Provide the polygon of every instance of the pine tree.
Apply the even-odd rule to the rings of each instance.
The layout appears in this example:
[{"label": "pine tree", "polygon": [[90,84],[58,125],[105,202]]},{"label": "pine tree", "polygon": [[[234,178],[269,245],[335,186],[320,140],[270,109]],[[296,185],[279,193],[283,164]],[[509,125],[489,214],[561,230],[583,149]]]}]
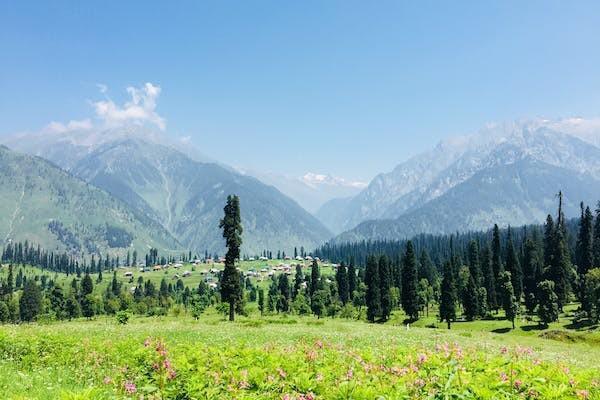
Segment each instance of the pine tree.
[{"label": "pine tree", "polygon": [[117,275],[116,270],[114,273],[113,271],[113,276],[110,288],[111,288],[111,291],[114,296],[118,296],[120,292],[120,286],[117,279]]},{"label": "pine tree", "polygon": [[451,327],[451,322],[456,319],[456,293],[454,279],[454,274],[452,270],[452,266],[450,262],[446,262],[444,265],[441,293],[440,308],[439,307],[440,321],[446,321],[449,330]]},{"label": "pine tree", "polygon": [[506,255],[506,271],[510,272],[511,276],[511,281],[515,297],[518,305],[522,296],[523,288],[522,279],[523,281],[523,275],[519,260],[515,251],[513,242],[512,237],[511,229],[509,225],[507,234]]},{"label": "pine tree", "polygon": [[8,276],[3,289],[5,297],[9,300],[11,298],[14,290],[14,285],[13,268],[12,264],[9,264],[8,271]]},{"label": "pine tree", "polygon": [[595,214],[596,214],[594,223],[593,234],[593,261],[594,259],[593,266],[596,268],[600,268],[600,201],[598,201],[597,208]]},{"label": "pine tree", "polygon": [[338,295],[341,302],[344,306],[348,302],[349,298],[349,290],[348,277],[345,264],[341,263],[338,267],[336,271],[336,280],[338,288]]},{"label": "pine tree", "polygon": [[483,280],[482,275],[480,263],[479,250],[477,242],[475,240],[471,240],[469,244],[468,253],[469,267],[469,271],[474,280],[477,287],[481,286],[483,284]]},{"label": "pine tree", "polygon": [[487,307],[486,307],[489,311],[498,309],[497,297],[496,290],[496,282],[494,273],[493,268],[491,262],[491,252],[489,246],[485,246],[481,254],[481,266],[483,278],[483,283],[486,291]]},{"label": "pine tree", "polygon": [[318,264],[316,260],[313,260],[311,268],[311,276],[309,289],[309,293],[312,299],[313,294],[318,290],[318,289],[320,278],[320,273]]},{"label": "pine tree", "polygon": [[523,284],[525,303],[528,312],[532,314],[537,303],[537,285],[541,278],[542,270],[540,256],[537,245],[532,239],[527,238],[524,245],[523,270],[524,275]]},{"label": "pine tree", "polygon": [[379,259],[379,271],[380,293],[381,298],[380,302],[381,306],[381,316],[384,321],[388,319],[391,314],[392,308],[392,302],[391,289],[393,285],[392,278],[391,267],[389,261],[386,256],[382,255]]},{"label": "pine tree", "polygon": [[406,251],[404,256],[402,274],[402,283],[401,302],[404,311],[410,320],[414,321],[418,319],[419,304],[418,303],[418,292],[417,287],[418,283],[417,278],[417,263],[413,247],[412,241],[408,240],[406,247]]},{"label": "pine tree", "polygon": [[558,297],[554,291],[555,283],[549,280],[544,280],[538,284],[538,315],[540,319],[540,323],[546,328],[550,322],[558,321],[559,312]]},{"label": "pine tree", "polygon": [[500,293],[501,293],[500,280],[500,274],[505,270],[502,263],[501,246],[499,229],[497,224],[495,224],[493,229],[492,248],[492,268],[494,273],[494,277],[496,284],[495,293],[496,291],[496,304],[501,304]]},{"label": "pine tree", "polygon": [[553,220],[552,215],[548,214],[544,228],[544,269],[549,269],[553,262],[555,239],[555,229]]},{"label": "pine tree", "polygon": [[480,315],[479,296],[478,287],[473,276],[470,273],[469,276],[468,283],[463,295],[463,306],[466,318],[469,321],[473,321],[476,317]]},{"label": "pine tree", "polygon": [[19,305],[20,317],[22,321],[29,322],[34,321],[42,309],[42,294],[40,288],[33,279],[29,279],[25,283],[21,297],[19,300]]},{"label": "pine tree", "polygon": [[243,299],[243,292],[240,283],[240,277],[235,264],[240,257],[240,247],[242,243],[241,235],[243,231],[241,223],[239,199],[236,195],[229,195],[224,210],[224,217],[220,222],[219,227],[223,229],[223,236],[225,239],[227,250],[225,257],[225,267],[222,274],[221,283],[221,296],[223,302],[229,303],[229,320],[234,321],[235,315],[236,303],[240,303]]},{"label": "pine tree", "polygon": [[81,283],[81,290],[80,294],[82,298],[88,295],[93,293],[93,283],[91,277],[89,273],[86,273]]},{"label": "pine tree", "polygon": [[582,305],[582,309],[589,313],[591,310],[591,305],[586,298],[586,287],[585,280],[587,272],[593,267],[593,216],[588,206],[584,211],[584,205],[582,201],[581,205],[581,214],[580,223],[576,246],[576,254],[577,272],[579,279],[579,285],[577,293],[579,299]]},{"label": "pine tree", "polygon": [[354,293],[357,289],[357,281],[356,270],[354,266],[354,262],[352,260],[349,264],[347,273],[348,277],[348,288],[349,296],[350,300],[353,300],[354,294]]},{"label": "pine tree", "polygon": [[379,268],[375,256],[369,256],[366,261],[365,282],[367,288],[365,302],[366,300],[367,312],[367,318],[370,322],[374,322],[377,317],[381,315],[381,298],[380,291]]},{"label": "pine tree", "polygon": [[304,275],[302,269],[302,267],[299,263],[296,267],[294,282],[293,295],[294,300],[298,294],[302,289],[302,286],[304,282]]},{"label": "pine tree", "polygon": [[264,299],[264,290],[262,287],[258,289],[258,306],[261,316],[263,316],[264,312],[264,306],[265,308]]},{"label": "pine tree", "polygon": [[514,294],[514,290],[512,284],[512,279],[510,271],[505,271],[500,275],[501,290],[502,306],[505,312],[506,319],[510,321],[512,325],[512,329],[516,328],[515,327],[515,319],[518,312],[518,305]]},{"label": "pine tree", "polygon": [[429,285],[433,286],[436,282],[438,273],[428,253],[425,248],[423,248],[420,255],[419,262],[419,279],[427,279]]},{"label": "pine tree", "polygon": [[277,312],[288,312],[290,308],[290,288],[288,276],[284,273],[279,275],[278,282],[278,288],[279,294],[277,304]]}]

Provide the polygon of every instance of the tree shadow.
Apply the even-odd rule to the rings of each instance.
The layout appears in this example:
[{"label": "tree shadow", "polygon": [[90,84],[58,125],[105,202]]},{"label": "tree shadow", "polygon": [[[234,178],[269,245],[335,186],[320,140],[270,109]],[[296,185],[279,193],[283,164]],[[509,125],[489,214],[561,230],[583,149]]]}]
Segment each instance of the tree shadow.
[{"label": "tree shadow", "polygon": [[596,324],[592,321],[589,319],[583,319],[579,320],[573,320],[568,324],[563,325],[566,329],[575,330],[593,330],[597,328],[597,324]]},{"label": "tree shadow", "polygon": [[510,332],[512,329],[509,327],[505,327],[507,328],[498,328],[491,331],[492,333],[503,334]]},{"label": "tree shadow", "polygon": [[539,324],[534,324],[536,325],[529,325],[521,326],[520,329],[526,332],[539,330],[543,330],[545,329],[544,326],[543,326]]}]

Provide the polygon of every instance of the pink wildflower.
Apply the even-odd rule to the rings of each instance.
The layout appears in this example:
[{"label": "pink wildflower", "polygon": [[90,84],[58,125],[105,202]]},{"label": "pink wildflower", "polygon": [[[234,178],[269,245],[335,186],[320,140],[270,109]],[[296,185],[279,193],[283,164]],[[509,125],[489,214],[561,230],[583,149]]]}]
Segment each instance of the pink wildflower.
[{"label": "pink wildflower", "polygon": [[248,389],[250,388],[250,384],[247,381],[243,380],[241,381],[240,381],[238,386],[239,386],[240,389]]},{"label": "pink wildflower", "polygon": [[419,354],[418,359],[419,364],[422,364],[426,362],[427,360],[427,355],[425,354]]},{"label": "pink wildflower", "polygon": [[315,378],[317,382],[321,382],[323,379],[323,375],[321,373],[317,373],[316,377]]},{"label": "pink wildflower", "polygon": [[171,369],[169,371],[168,369],[167,378],[170,380],[174,380],[177,375],[175,371]]},{"label": "pink wildflower", "polygon": [[514,381],[514,385],[517,390],[520,390],[522,386],[523,382],[520,380],[518,379]]},{"label": "pink wildflower", "polygon": [[124,389],[127,394],[132,394],[136,393],[137,389],[135,384],[134,383],[130,381],[126,381],[124,384]]},{"label": "pink wildflower", "polygon": [[502,346],[500,350],[501,354],[507,354],[508,352],[508,348],[506,346]]},{"label": "pink wildflower", "polygon": [[423,388],[421,387],[425,386],[425,381],[423,379],[419,378],[417,378],[414,383],[417,388]]},{"label": "pink wildflower", "polygon": [[318,340],[317,340],[315,344],[317,348],[318,347],[320,349],[322,349],[324,346],[322,341]]},{"label": "pink wildflower", "polygon": [[576,383],[574,379],[572,378],[570,378],[569,381],[569,385],[573,387],[574,387]]},{"label": "pink wildflower", "polygon": [[110,377],[106,376],[103,381],[103,383],[107,385],[112,383],[112,379]]},{"label": "pink wildflower", "polygon": [[502,382],[506,382],[508,381],[508,377],[506,373],[505,372],[501,372],[500,374],[500,378]]},{"label": "pink wildflower", "polygon": [[353,371],[351,367],[347,372],[346,374],[346,378],[349,380],[353,378]]},{"label": "pink wildflower", "polygon": [[282,379],[285,379],[287,376],[287,374],[283,369],[279,368],[278,367],[277,371],[279,375]]},{"label": "pink wildflower", "polygon": [[578,398],[586,400],[589,399],[589,392],[588,390],[580,389],[581,390],[577,390],[576,393],[578,397]]},{"label": "pink wildflower", "polygon": [[151,343],[151,339],[150,338],[146,338],[148,339],[145,339],[144,343],[144,347],[149,347]]}]

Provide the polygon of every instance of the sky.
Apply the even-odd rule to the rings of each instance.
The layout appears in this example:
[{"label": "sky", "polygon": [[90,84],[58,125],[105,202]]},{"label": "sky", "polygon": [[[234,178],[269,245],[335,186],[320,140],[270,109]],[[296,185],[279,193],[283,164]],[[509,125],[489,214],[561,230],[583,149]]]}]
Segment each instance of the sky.
[{"label": "sky", "polygon": [[391,1],[220,1],[203,2],[99,1],[48,2],[4,1],[0,3],[0,135],[50,130],[84,129],[130,122],[148,124],[168,134],[192,142],[206,154],[232,166],[295,175],[311,172],[326,173],[354,180],[367,180],[450,136],[475,132],[486,123],[528,118],[598,117],[600,106],[600,2],[511,1],[417,2]]}]

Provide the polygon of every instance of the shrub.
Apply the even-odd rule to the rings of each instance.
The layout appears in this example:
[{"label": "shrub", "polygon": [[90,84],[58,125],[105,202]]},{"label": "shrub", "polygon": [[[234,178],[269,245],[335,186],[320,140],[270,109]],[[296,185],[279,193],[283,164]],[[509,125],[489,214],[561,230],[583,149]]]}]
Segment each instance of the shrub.
[{"label": "shrub", "polygon": [[126,311],[118,311],[116,314],[116,319],[119,324],[126,325],[128,322],[130,318],[130,316],[128,312]]}]

